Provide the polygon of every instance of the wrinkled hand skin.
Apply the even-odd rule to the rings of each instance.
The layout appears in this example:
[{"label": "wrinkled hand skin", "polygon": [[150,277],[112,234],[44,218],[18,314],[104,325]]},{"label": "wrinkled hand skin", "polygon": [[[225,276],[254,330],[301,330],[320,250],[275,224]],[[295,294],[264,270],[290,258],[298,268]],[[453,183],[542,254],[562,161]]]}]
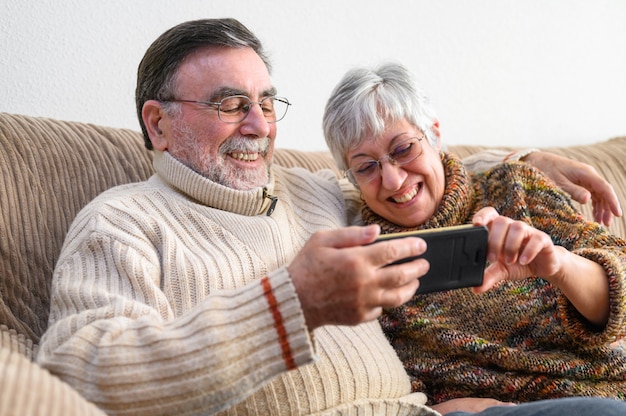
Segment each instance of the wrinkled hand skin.
[{"label": "wrinkled hand skin", "polygon": [[538,151],[525,156],[523,160],[533,165],[542,171],[577,202],[585,204],[591,200],[593,208],[594,220],[609,227],[614,216],[621,217],[622,211],[619,201],[612,185],[599,175],[595,168],[587,164],[548,152]]},{"label": "wrinkled hand skin", "polygon": [[499,215],[493,207],[485,207],[478,211],[472,219],[474,225],[486,226],[489,230],[487,252],[487,258],[490,264],[485,270],[483,284],[479,287],[471,289],[477,294],[490,289],[501,280],[515,280],[524,279],[530,276],[538,276],[556,286],[582,315],[594,325],[601,327],[607,324],[610,311],[608,277],[600,264],[569,251],[563,247],[554,245],[549,235],[523,222]]},{"label": "wrinkled hand skin", "polygon": [[324,325],[355,325],[375,319],[381,314],[383,308],[399,306],[411,298],[419,286],[419,277],[424,275],[429,269],[428,261],[421,259],[388,267],[382,267],[392,262],[406,257],[422,255],[426,249],[426,243],[420,238],[410,238],[393,240],[367,245],[375,240],[381,231],[378,225],[362,227],[348,227],[336,230],[319,231],[313,235],[287,268],[297,292],[309,331]]}]

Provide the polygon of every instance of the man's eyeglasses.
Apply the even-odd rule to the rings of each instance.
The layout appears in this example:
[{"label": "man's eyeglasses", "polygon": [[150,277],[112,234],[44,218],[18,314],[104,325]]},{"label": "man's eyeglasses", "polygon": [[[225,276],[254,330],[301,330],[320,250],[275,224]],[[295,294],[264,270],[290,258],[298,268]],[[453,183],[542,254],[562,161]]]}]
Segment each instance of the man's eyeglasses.
[{"label": "man's eyeglasses", "polygon": [[259,102],[251,101],[249,97],[241,95],[234,95],[222,99],[218,102],[209,102],[179,99],[162,100],[165,102],[172,102],[191,103],[203,105],[217,109],[218,117],[222,122],[229,123],[237,123],[243,121],[248,115],[253,105],[257,103],[260,107],[264,116],[268,123],[275,123],[283,119],[286,114],[289,107],[291,105],[287,98],[274,96],[265,97]]},{"label": "man's eyeglasses", "polygon": [[424,135],[420,138],[416,137],[412,137],[401,142],[393,147],[388,154],[377,160],[370,160],[359,162],[345,171],[345,175],[353,184],[370,182],[380,177],[383,161],[387,160],[389,163],[401,166],[409,163],[421,156],[423,152],[423,147],[421,142],[424,138]]}]

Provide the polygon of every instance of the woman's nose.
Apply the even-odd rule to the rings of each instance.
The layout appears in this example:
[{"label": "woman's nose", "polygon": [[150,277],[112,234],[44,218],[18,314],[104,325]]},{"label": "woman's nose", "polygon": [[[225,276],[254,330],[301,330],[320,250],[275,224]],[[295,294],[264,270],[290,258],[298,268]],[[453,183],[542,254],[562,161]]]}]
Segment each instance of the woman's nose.
[{"label": "woman's nose", "polygon": [[395,190],[400,188],[404,182],[407,176],[406,171],[399,165],[392,163],[388,161],[382,161],[380,165],[380,171],[382,182],[382,186],[386,189],[391,190]]}]

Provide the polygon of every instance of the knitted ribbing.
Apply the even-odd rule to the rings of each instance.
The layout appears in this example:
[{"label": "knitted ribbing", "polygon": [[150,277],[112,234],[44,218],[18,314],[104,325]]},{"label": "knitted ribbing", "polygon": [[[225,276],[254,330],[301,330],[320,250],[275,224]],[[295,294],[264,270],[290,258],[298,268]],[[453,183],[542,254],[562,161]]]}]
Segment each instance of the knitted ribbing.
[{"label": "knitted ribbing", "polygon": [[411,394],[410,382],[402,365],[376,321],[354,327],[322,327],[309,334],[296,292],[286,267],[315,231],[345,226],[354,214],[347,211],[345,198],[354,198],[353,191],[346,193],[331,171],[313,174],[302,169],[288,170],[275,165],[267,189],[280,199],[273,214],[268,217],[262,191],[238,191],[220,186],[199,176],[167,154],[155,154],[156,175],[146,182],[121,186],[105,192],[81,211],[70,229],[55,271],[51,295],[50,327],[42,339],[38,361],[110,415],[197,415],[221,412],[245,415],[291,415],[321,413],[375,414],[379,410],[396,414],[429,414],[422,394]]},{"label": "knitted ribbing", "polygon": [[[611,314],[608,325],[602,330],[590,327],[555,287],[539,278],[503,283],[484,294],[477,295],[466,289],[416,296],[402,307],[386,310],[381,320],[382,326],[404,363],[413,380],[413,388],[424,389],[434,403],[456,397],[473,396],[492,397],[507,401],[526,401],[557,397],[587,395],[626,398],[626,353],[621,342],[613,342],[624,337],[626,241],[608,234],[604,227],[584,220],[573,208],[568,197],[538,171],[523,163],[509,163],[474,177],[469,176],[456,156],[445,155],[446,187],[442,205],[433,217],[419,229],[468,223],[475,212],[485,206],[493,206],[503,215],[522,220],[551,235],[555,243],[602,264],[609,277]],[[366,223],[381,222],[385,233],[404,230],[364,208],[362,216]]]}]

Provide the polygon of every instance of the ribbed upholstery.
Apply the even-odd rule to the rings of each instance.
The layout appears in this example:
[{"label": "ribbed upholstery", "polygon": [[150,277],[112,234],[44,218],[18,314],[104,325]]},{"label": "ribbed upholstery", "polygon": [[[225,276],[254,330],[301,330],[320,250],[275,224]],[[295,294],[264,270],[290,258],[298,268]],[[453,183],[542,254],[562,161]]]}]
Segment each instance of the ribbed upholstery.
[{"label": "ribbed upholstery", "polygon": [[96,406],[88,402],[74,389],[34,363],[25,356],[0,347],[0,415],[28,416],[32,415],[51,416],[106,416]]},{"label": "ribbed upholstery", "polygon": [[[82,415],[99,414],[90,404],[80,398],[72,389],[32,363],[39,340],[47,326],[50,282],[54,266],[68,228],[79,209],[99,193],[115,185],[147,179],[152,173],[151,154],[144,147],[141,134],[131,130],[103,127],[89,124],[0,113],[0,415],[16,414],[23,415]],[[622,204],[626,206],[626,173],[623,162],[626,158],[626,137],[592,145],[550,149],[562,155],[590,163],[615,186]],[[308,152],[280,149],[275,152],[275,162],[287,166],[302,166],[312,170],[330,168],[337,172],[331,157],[327,152]],[[463,157],[484,148],[473,146],[451,146],[450,150]],[[611,231],[626,237],[626,219],[615,219]],[[589,203],[583,210],[589,216],[592,208]]]},{"label": "ribbed upholstery", "polygon": [[[0,346],[25,353],[31,358],[37,344],[47,325],[49,302],[48,292],[54,266],[68,228],[76,214],[87,202],[106,189],[120,184],[144,180],[152,174],[151,153],[145,149],[141,134],[136,131],[98,126],[90,124],[0,113],[0,331],[4,332],[0,340]],[[311,153],[292,150],[278,150],[275,156],[276,162],[288,166],[304,166],[314,170],[326,167],[335,169],[331,157],[324,152]]]},{"label": "ribbed upholstery", "polygon": [[37,343],[46,328],[49,305],[48,289],[53,268],[67,230],[77,211],[100,192],[118,184],[142,180],[149,176],[151,169],[149,155],[137,133],[88,125],[14,115],[2,114],[0,118],[0,196],[0,293],[0,322]]},{"label": "ribbed upholstery", "polygon": [[340,174],[338,169],[334,163],[330,153],[322,151],[314,152],[306,152],[289,149],[277,149],[274,156],[274,161],[278,164],[288,167],[293,167],[298,166],[307,168],[308,170],[315,171],[322,169],[330,169],[339,175]]},{"label": "ribbed upholstery", "polygon": [[[563,147],[547,147],[543,149],[563,156],[587,163],[594,167],[598,172],[602,176],[613,185],[623,209],[626,209],[626,136],[611,139],[606,141],[593,144]],[[450,146],[450,151],[462,157],[487,149],[487,146]],[[621,218],[615,218],[609,228],[612,233],[626,238],[626,215]],[[593,219],[591,202],[582,206],[576,202],[575,204],[589,219]]]}]

